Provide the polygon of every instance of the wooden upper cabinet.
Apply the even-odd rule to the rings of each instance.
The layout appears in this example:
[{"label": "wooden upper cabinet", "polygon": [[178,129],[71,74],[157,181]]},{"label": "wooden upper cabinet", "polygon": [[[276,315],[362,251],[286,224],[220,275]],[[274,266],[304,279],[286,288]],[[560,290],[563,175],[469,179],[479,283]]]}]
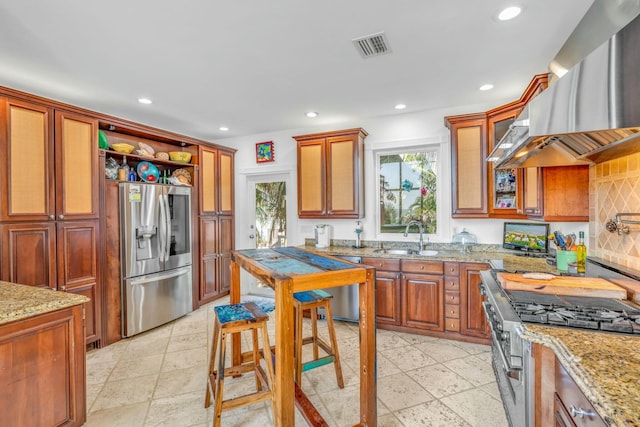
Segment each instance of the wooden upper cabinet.
[{"label": "wooden upper cabinet", "polygon": [[3,166],[1,219],[5,221],[38,221],[60,219],[92,219],[98,217],[98,171],[97,120],[71,113],[59,112],[54,113],[52,109],[31,103],[3,98],[0,103],[1,119],[6,125],[2,134],[2,158],[0,162]]},{"label": "wooden upper cabinet", "polygon": [[[525,198],[532,201],[537,197],[538,203],[537,209],[530,214],[530,218],[546,221],[579,222],[589,222],[589,165],[584,165],[549,167],[541,168],[526,168],[530,169],[537,169],[538,179],[534,182],[532,173],[532,179],[526,181]],[[538,193],[533,195],[533,189],[528,188],[529,182],[534,183]]]},{"label": "wooden upper cabinet", "polygon": [[498,143],[522,110],[532,98],[548,87],[548,74],[535,75],[518,100],[483,113],[479,113],[445,117],[445,125],[450,129],[452,158],[452,217],[461,218],[508,218],[521,219],[526,218],[523,205],[523,171],[519,169],[511,169],[499,171],[493,169],[493,164],[486,161],[488,155]]},{"label": "wooden upper cabinet", "polygon": [[360,128],[347,130],[299,136],[295,136],[297,143],[298,179],[298,214],[300,218],[320,218],[329,216],[333,218],[360,218],[364,216],[363,148],[367,132]]},{"label": "wooden upper cabinet", "polygon": [[200,214],[232,214],[234,209],[234,181],[233,177],[234,173],[234,153],[212,148],[201,146],[199,155],[200,159],[200,175],[201,179],[200,186]]},{"label": "wooden upper cabinet", "polygon": [[451,117],[444,118],[451,132],[452,180],[452,217],[486,217],[488,213],[487,200],[487,164],[485,160],[487,155],[486,146],[487,125],[486,116],[481,114]]},{"label": "wooden upper cabinet", "polygon": [[40,221],[54,218],[55,212],[54,152],[53,137],[53,109],[39,105],[0,97],[0,121],[3,125],[0,134],[0,164],[2,168],[2,180],[0,184],[2,189],[0,215],[2,220],[33,220]]},{"label": "wooden upper cabinet", "polygon": [[56,200],[56,207],[57,219],[63,220],[78,219],[91,219],[98,218],[98,190],[99,186],[98,159],[98,120],[72,113],[56,111],[55,115],[56,143]]}]

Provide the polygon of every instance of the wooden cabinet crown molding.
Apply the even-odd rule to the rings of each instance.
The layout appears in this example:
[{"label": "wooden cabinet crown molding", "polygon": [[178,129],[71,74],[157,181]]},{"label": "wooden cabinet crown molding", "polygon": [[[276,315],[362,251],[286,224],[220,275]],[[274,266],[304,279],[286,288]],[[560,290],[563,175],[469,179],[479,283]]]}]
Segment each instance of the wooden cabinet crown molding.
[{"label": "wooden cabinet crown molding", "polygon": [[62,110],[91,117],[98,120],[100,129],[114,131],[133,136],[155,140],[180,146],[183,144],[188,145],[199,145],[214,148],[223,148],[234,152],[238,150],[228,147],[222,146],[213,142],[204,140],[138,123],[130,120],[94,111],[88,109],[6,87],[0,85],[0,96],[4,96],[29,103],[36,103],[55,110]]}]

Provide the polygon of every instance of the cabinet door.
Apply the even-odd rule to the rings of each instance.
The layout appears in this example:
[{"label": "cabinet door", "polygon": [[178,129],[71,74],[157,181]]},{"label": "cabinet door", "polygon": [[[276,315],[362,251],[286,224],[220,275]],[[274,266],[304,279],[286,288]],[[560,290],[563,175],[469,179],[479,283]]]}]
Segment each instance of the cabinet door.
[{"label": "cabinet door", "polygon": [[[495,170],[492,163],[487,163],[488,171],[489,212],[491,217],[506,218],[519,218],[522,214],[522,198],[520,182],[522,178],[522,174],[521,169],[505,169]],[[489,117],[488,122],[488,152],[491,152],[505,134],[521,110],[520,108],[511,108]]]},{"label": "cabinet door", "polygon": [[460,316],[461,320],[460,332],[464,335],[485,338],[489,337],[489,330],[483,310],[482,303],[484,299],[480,292],[479,286],[481,282],[480,271],[486,270],[490,268],[488,265],[482,264],[462,263],[460,270],[460,282],[461,304]]},{"label": "cabinet door", "polygon": [[327,161],[327,214],[340,216],[342,218],[358,218],[362,202],[362,183],[359,177],[359,172],[362,168],[362,158],[359,147],[359,139],[357,135],[346,135],[337,137],[330,137],[326,139]]},{"label": "cabinet door", "polygon": [[487,127],[486,120],[483,116],[477,119],[457,122],[450,125],[451,134],[452,160],[452,217],[486,217],[488,213],[487,200],[486,131]]},{"label": "cabinet door", "polygon": [[71,113],[56,111],[56,211],[57,219],[69,220],[74,219],[89,219],[98,218],[98,188],[99,184],[98,161],[98,144],[97,140],[98,124],[97,120]]},{"label": "cabinet door", "polygon": [[218,287],[221,293],[228,292],[231,288],[231,252],[234,247],[234,228],[233,217],[229,216],[220,216],[219,221],[219,234],[220,241],[218,244],[218,277],[219,285]]},{"label": "cabinet door", "polygon": [[523,209],[524,213],[531,217],[542,216],[543,210],[543,197],[542,190],[543,192],[542,169],[535,167],[530,167],[528,168],[524,168],[523,174],[524,182],[523,188],[524,192],[523,197]]},{"label": "cabinet door", "polygon": [[200,147],[200,175],[201,179],[200,186],[200,214],[216,214],[218,210],[218,192],[217,179],[218,152],[217,150]]},{"label": "cabinet door", "polygon": [[376,322],[395,325],[400,325],[401,321],[400,307],[401,297],[400,273],[396,272],[376,271],[376,288],[375,292],[376,310]]},{"label": "cabinet door", "polygon": [[231,153],[220,150],[219,153],[219,213],[225,215],[231,215],[234,211],[234,185],[233,187],[234,179],[234,158],[233,153]]},{"label": "cabinet door", "polygon": [[414,274],[403,274],[403,297],[402,324],[405,326],[436,331],[444,331],[444,282],[442,276],[438,276]]},{"label": "cabinet door", "polygon": [[326,179],[325,174],[326,166],[325,162],[326,160],[324,144],[325,138],[298,142],[298,215],[302,218],[315,218],[326,214]]},{"label": "cabinet door", "polygon": [[0,226],[2,239],[2,263],[1,276],[2,280],[22,284],[55,289],[57,288],[56,261],[56,232],[54,223],[25,223],[23,224],[6,224]]},{"label": "cabinet door", "polygon": [[0,410],[3,425],[20,426],[82,426],[86,420],[86,396],[85,377],[86,365],[83,312],[81,306],[75,306],[0,325],[0,397]]},{"label": "cabinet door", "polygon": [[578,221],[585,222],[589,221],[589,165],[579,165],[577,166],[551,167],[543,168],[543,178],[544,204],[543,209],[545,221]]},{"label": "cabinet door", "polygon": [[66,221],[57,223],[58,282],[58,289],[88,297],[91,300],[84,304],[87,344],[101,339],[102,324],[101,307],[101,298],[98,257],[97,253],[98,249],[99,230],[98,221]]},{"label": "cabinet door", "polygon": [[53,219],[55,214],[54,177],[53,114],[52,109],[33,104],[0,97],[0,120],[2,131],[0,131],[0,159],[1,173],[0,216],[2,220],[18,221],[22,220],[41,221]]},{"label": "cabinet door", "polygon": [[209,301],[219,294],[218,283],[218,217],[202,217],[200,221],[200,259],[201,265],[199,295],[201,303]]}]

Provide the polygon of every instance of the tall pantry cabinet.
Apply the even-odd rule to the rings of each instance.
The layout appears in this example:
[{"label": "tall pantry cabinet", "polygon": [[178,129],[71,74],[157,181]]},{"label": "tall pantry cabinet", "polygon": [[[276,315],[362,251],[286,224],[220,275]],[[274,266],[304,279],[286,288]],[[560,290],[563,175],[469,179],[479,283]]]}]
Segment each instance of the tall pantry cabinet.
[{"label": "tall pantry cabinet", "polygon": [[99,340],[101,336],[98,250],[99,245],[98,204],[98,120],[75,113],[58,110],[27,100],[0,97],[0,164],[2,168],[0,188],[0,279],[7,281],[85,295],[91,299],[85,305],[87,344]]},{"label": "tall pantry cabinet", "polygon": [[199,303],[203,304],[228,293],[230,289],[230,272],[231,252],[234,248],[234,151],[200,146],[199,151],[200,171],[200,201],[199,205],[200,249],[200,270]]}]

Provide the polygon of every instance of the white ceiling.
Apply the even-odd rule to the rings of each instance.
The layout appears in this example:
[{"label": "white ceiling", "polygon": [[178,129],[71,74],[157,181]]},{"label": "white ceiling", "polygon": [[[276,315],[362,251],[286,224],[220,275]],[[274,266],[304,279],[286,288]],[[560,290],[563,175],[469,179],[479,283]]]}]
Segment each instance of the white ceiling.
[{"label": "white ceiling", "polygon": [[[534,74],[544,72],[591,4],[592,0],[224,0],[111,0],[107,2],[80,0],[0,0],[0,84],[94,110],[210,141],[226,138],[317,125],[331,125],[361,119],[454,106],[478,104],[497,105],[518,98]],[[385,32],[393,53],[363,60],[350,40],[381,31]],[[503,7],[516,3],[524,12],[512,21],[498,22],[495,16]],[[477,91],[480,85],[491,82],[496,88],[486,92]],[[154,100],[152,105],[138,104],[137,99],[143,96]],[[318,111],[320,116],[312,120],[303,115],[307,111]],[[398,102],[408,105],[402,113],[393,108]],[[219,126],[229,126],[229,132],[220,132]]]}]

